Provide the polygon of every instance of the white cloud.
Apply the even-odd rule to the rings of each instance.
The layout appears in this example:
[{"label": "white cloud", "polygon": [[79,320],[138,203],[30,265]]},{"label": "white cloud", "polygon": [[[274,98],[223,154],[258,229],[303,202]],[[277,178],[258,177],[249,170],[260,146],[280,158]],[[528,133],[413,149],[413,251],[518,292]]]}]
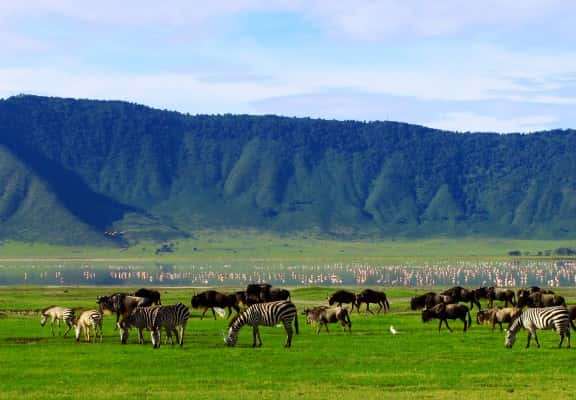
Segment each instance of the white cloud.
[{"label": "white cloud", "polygon": [[574,10],[574,3],[566,0],[488,0],[480,1],[446,0],[439,1],[419,0],[317,0],[308,2],[305,8],[308,13],[325,25],[328,29],[341,35],[364,39],[379,39],[392,35],[404,34],[419,36],[434,36],[458,33],[469,28],[500,25],[506,27],[523,23],[541,21],[543,17],[556,15],[561,16]]},{"label": "white cloud", "polygon": [[168,0],[161,2],[150,0],[103,0],[96,2],[81,2],[73,0],[20,0],[0,2],[0,19],[31,16],[62,16],[90,21],[137,24],[158,23],[173,25],[192,24],[219,17],[243,13],[266,11],[293,12],[304,15],[332,32],[360,39],[377,39],[392,34],[411,34],[419,36],[432,36],[456,33],[468,27],[521,24],[540,21],[546,16],[566,16],[575,10],[576,6],[571,0],[488,0],[471,2],[462,0],[444,0],[440,2],[425,0],[226,0],[211,2],[200,0]]},{"label": "white cloud", "polygon": [[440,119],[427,122],[424,125],[438,129],[463,132],[471,131],[478,132],[489,132],[512,133],[516,132],[525,133],[545,130],[553,128],[556,121],[556,117],[547,115],[532,115],[509,118],[498,118],[486,115],[482,115],[472,112],[452,112],[441,115]]}]

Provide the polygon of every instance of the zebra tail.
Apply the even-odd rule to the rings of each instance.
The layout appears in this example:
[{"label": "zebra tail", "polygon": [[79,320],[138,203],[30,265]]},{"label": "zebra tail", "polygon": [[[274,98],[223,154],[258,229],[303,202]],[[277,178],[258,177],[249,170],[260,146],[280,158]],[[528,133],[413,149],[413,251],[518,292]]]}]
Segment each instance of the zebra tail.
[{"label": "zebra tail", "polygon": [[299,330],[298,317],[298,312],[297,314],[296,312],[294,321],[295,333],[298,334],[299,334]]}]

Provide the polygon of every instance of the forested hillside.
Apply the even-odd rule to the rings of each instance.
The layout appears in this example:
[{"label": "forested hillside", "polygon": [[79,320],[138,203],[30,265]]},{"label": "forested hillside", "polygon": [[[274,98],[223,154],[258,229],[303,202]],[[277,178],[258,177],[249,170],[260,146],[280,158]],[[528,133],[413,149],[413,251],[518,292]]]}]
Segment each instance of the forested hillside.
[{"label": "forested hillside", "polygon": [[394,237],[473,236],[535,238],[576,238],[576,131],[553,131],[526,135],[458,134],[395,122],[359,122],[244,115],[190,116],[123,102],[19,96],[0,101],[0,238],[70,244],[104,243],[109,241],[186,236],[200,229],[240,228],[286,232],[303,231],[342,237]]}]

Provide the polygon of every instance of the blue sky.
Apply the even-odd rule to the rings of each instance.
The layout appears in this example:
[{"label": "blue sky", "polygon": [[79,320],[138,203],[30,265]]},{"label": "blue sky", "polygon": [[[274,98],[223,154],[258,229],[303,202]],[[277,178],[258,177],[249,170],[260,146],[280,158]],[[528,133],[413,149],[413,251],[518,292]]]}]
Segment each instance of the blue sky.
[{"label": "blue sky", "polygon": [[314,0],[154,1],[127,1],[19,0],[0,5],[0,98],[22,93],[67,97],[123,100],[194,114],[250,113],[316,117],[332,119],[394,120],[459,131],[526,132],[557,128],[576,128],[576,1],[542,0],[427,1],[417,0]]}]

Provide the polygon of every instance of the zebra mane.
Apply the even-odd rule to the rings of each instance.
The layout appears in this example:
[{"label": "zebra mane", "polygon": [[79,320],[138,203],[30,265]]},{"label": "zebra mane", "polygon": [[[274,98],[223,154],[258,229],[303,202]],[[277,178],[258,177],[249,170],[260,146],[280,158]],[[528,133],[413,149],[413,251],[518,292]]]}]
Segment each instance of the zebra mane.
[{"label": "zebra mane", "polygon": [[233,317],[232,318],[229,323],[228,325],[229,329],[231,327],[235,324],[238,319],[240,315],[238,314]]},{"label": "zebra mane", "polygon": [[517,332],[518,331],[522,328],[524,328],[524,326],[522,320],[522,313],[520,313],[520,315],[514,319],[510,325],[509,330],[513,332]]},{"label": "zebra mane", "polygon": [[56,305],[53,305],[49,306],[41,310],[42,315],[43,314],[50,309],[56,307]]}]

